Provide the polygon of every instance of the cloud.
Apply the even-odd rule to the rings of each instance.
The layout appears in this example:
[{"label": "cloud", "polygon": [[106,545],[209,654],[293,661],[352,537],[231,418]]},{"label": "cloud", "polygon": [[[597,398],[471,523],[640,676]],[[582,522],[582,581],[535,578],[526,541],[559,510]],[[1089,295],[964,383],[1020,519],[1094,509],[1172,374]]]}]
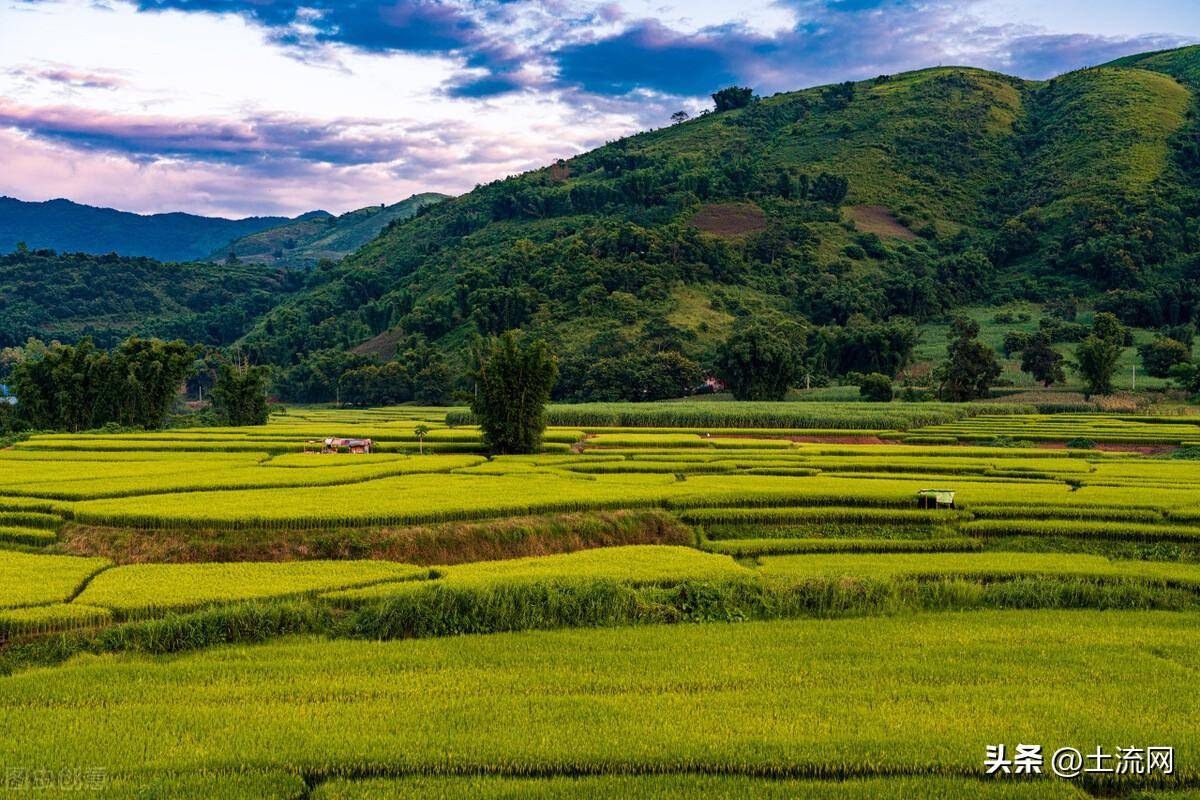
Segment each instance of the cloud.
[{"label": "cloud", "polygon": [[14,75],[61,85],[74,89],[117,89],[127,85],[127,81],[117,76],[96,71],[81,70],[59,65],[50,66],[18,68],[10,71]]},{"label": "cloud", "polygon": [[721,32],[715,31],[690,36],[674,32],[653,20],[644,20],[611,37],[564,47],[555,53],[561,79],[566,83],[579,85],[587,91],[603,94],[626,94],[638,88],[649,88],[675,95],[702,95],[735,80],[735,68],[729,61],[731,43]]},{"label": "cloud", "polygon": [[0,193],[30,199],[66,197],[83,202],[143,212],[173,210],[219,215],[296,214],[318,208],[342,211],[399,199],[420,191],[464,192],[484,179],[531,170],[556,157],[588,149],[623,132],[626,121],[592,118],[585,128],[573,117],[551,121],[529,113],[530,122],[499,138],[485,120],[439,120],[432,122],[357,119],[311,120],[265,115],[242,121],[119,115],[66,106],[38,109],[0,100]]},{"label": "cloud", "polygon": [[1185,38],[1166,34],[1111,37],[1077,34],[1047,34],[1022,25],[988,26],[969,14],[970,3],[946,0],[792,0],[797,20],[792,28],[765,35],[734,23],[687,33],[672,30],[653,20],[636,20],[616,34],[568,45],[552,52],[561,82],[595,94],[622,95],[639,89],[683,96],[699,96],[731,83],[748,83],[767,93],[942,64],[960,64],[1012,71],[1024,77],[1040,78],[1147,49],[1158,49],[1185,44]]},{"label": "cloud", "polygon": [[1001,67],[1010,69],[1021,75],[1033,78],[1047,78],[1085,66],[1092,66],[1108,62],[1127,55],[1176,47],[1189,43],[1188,38],[1172,35],[1145,35],[1129,37],[1106,37],[1082,34],[1041,34],[1016,37],[1007,42],[1004,53],[997,57]]},{"label": "cloud", "polygon": [[414,125],[408,128],[396,121],[349,119],[309,120],[272,115],[255,115],[243,121],[122,115],[69,106],[28,107],[0,99],[0,125],[17,129],[37,138],[58,141],[79,149],[115,153],[142,160],[178,158],[251,166],[259,164],[266,170],[272,162],[301,161],[344,166],[400,161],[411,151],[425,147],[445,147],[455,143],[453,128]]}]

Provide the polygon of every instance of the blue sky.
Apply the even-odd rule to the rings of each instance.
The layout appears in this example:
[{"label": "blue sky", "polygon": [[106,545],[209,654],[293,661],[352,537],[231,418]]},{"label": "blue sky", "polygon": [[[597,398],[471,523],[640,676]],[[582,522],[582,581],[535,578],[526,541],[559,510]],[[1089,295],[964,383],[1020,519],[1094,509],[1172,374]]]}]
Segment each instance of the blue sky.
[{"label": "blue sky", "polygon": [[762,94],[940,64],[968,64],[1039,79],[1134,52],[1200,42],[1200,4],[1191,0],[754,0],[739,3],[632,0],[592,3],[569,0],[383,0],[0,0],[0,193],[35,200],[59,197],[142,212],[181,210],[238,217],[256,213],[298,213],[318,207],[339,212],[431,189],[454,193],[576,153],[625,134],[662,125],[677,108],[695,112],[709,105],[708,94],[730,82],[754,86]]}]

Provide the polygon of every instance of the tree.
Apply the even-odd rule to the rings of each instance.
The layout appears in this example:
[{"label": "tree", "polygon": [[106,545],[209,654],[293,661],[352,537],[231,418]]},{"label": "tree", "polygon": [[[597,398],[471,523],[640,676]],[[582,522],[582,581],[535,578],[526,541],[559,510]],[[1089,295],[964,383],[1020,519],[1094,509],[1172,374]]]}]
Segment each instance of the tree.
[{"label": "tree", "polygon": [[673,113],[670,118],[673,124],[678,124],[684,122],[690,118],[686,111],[680,110]]},{"label": "tree", "polygon": [[1127,328],[1122,324],[1116,315],[1106,312],[1096,313],[1093,322],[1091,334],[1112,343],[1120,348],[1132,343],[1131,335]]},{"label": "tree", "polygon": [[414,426],[414,434],[419,438],[419,454],[423,456],[423,446],[425,437],[430,431],[430,427],[424,423]]},{"label": "tree", "polygon": [[96,348],[91,338],[85,337],[75,346],[56,343],[16,364],[13,369],[13,387],[25,418],[35,428],[79,431],[111,423],[128,427],[155,428],[163,424],[183,382],[194,366],[197,350],[180,341],[170,342],[132,337],[111,352]]},{"label": "tree", "polygon": [[1065,379],[1063,367],[1063,357],[1052,345],[1048,336],[1044,333],[1038,333],[1029,337],[1022,349],[1021,369],[1048,387],[1055,383],[1062,383]]},{"label": "tree", "polygon": [[1191,396],[1200,396],[1200,365],[1190,360],[1183,363],[1177,364],[1171,368],[1171,376],[1176,385]]},{"label": "tree", "polygon": [[1154,377],[1164,378],[1169,376],[1173,367],[1178,364],[1186,362],[1191,358],[1191,348],[1182,342],[1169,337],[1158,337],[1153,340],[1138,347],[1138,352],[1148,374]]},{"label": "tree", "polygon": [[976,340],[981,328],[977,322],[964,316],[958,316],[953,320],[948,351],[948,360],[938,367],[934,374],[939,383],[938,394],[941,399],[956,402],[979,399],[985,396],[991,384],[1001,374],[1001,367],[992,348]]},{"label": "tree", "polygon": [[515,333],[510,330],[499,337],[479,342],[475,349],[476,368],[472,375],[476,383],[476,393],[471,407],[480,424],[485,445],[494,453],[532,453],[539,446],[545,426],[545,407],[557,376],[557,362],[544,342],[537,340],[519,342]]},{"label": "tree", "polygon": [[894,396],[892,381],[890,377],[881,373],[872,373],[863,377],[859,385],[859,393],[863,399],[874,402],[890,402]]},{"label": "tree", "polygon": [[265,367],[244,365],[235,366],[224,362],[217,366],[217,380],[211,391],[211,398],[214,410],[224,424],[232,426],[266,425],[269,414],[266,392],[268,373]]},{"label": "tree", "polygon": [[1113,388],[1112,379],[1115,373],[1128,333],[1115,316],[1109,313],[1097,313],[1094,319],[1091,332],[1077,348],[1074,367],[1085,383],[1085,396],[1112,394]]},{"label": "tree", "polygon": [[1014,355],[1023,351],[1030,343],[1033,335],[1020,331],[1009,331],[1004,334],[1002,349],[1005,356],[1010,358]]},{"label": "tree", "polygon": [[809,193],[809,197],[814,200],[827,203],[835,206],[840,205],[848,193],[849,183],[847,178],[823,172],[813,180]]},{"label": "tree", "polygon": [[799,326],[788,323],[782,325],[754,322],[737,328],[721,346],[717,361],[718,374],[738,400],[781,400],[802,375],[806,334]]},{"label": "tree", "polygon": [[749,87],[730,86],[716,92],[711,95],[714,101],[716,112],[722,112],[744,107],[750,104],[754,99],[753,89]]}]

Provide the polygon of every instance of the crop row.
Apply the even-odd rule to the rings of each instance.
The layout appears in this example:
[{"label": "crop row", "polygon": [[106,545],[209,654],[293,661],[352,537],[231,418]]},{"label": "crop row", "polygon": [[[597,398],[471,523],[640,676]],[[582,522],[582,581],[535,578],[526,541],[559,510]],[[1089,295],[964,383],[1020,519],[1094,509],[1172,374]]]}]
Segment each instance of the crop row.
[{"label": "crop row", "polygon": [[706,540],[701,544],[705,550],[739,558],[789,554],[849,553],[925,553],[970,552],[981,550],[983,545],[980,540],[967,537],[895,538],[843,536],[835,538],[828,537],[766,538],[739,538]]},{"label": "crop row", "polygon": [[94,577],[78,597],[78,603],[111,609],[121,617],[141,616],[159,611],[195,608],[211,604],[304,595],[381,583],[421,579],[429,576],[428,569],[411,565],[380,561],[304,561],[276,563],[135,564],[108,569]]},{"label": "crop row", "polygon": [[[827,429],[851,431],[901,429],[939,424],[983,413],[1032,413],[1032,406],[1002,406],[978,403],[911,403],[761,402],[730,403],[692,401],[661,403],[597,403],[566,405],[551,405],[546,409],[549,425],[585,428],[606,427],[707,428]],[[475,423],[473,416],[467,411],[451,411],[445,416],[448,425],[467,425]]]},{"label": "crop row", "polygon": [[562,776],[536,778],[487,775],[463,776],[418,776],[361,780],[337,779],[321,784],[312,795],[312,800],[420,800],[424,798],[473,798],[477,800],[510,800],[518,797],[533,800],[570,800],[584,797],[596,800],[624,800],[633,797],[649,800],[669,800],[682,797],[710,800],[729,798],[758,798],[762,800],[902,800],[956,800],[967,797],[977,800],[1088,800],[1092,796],[1066,782],[1012,783],[943,777],[900,777],[825,781],[761,778],[733,775],[673,774],[669,775],[616,775]]},{"label": "crop row", "polygon": [[0,608],[49,604],[64,601],[73,596],[90,577],[109,566],[106,559],[56,555],[27,553],[0,549]]},{"label": "crop row", "polygon": [[[139,769],[173,775],[215,775],[286,770],[315,779],[352,775],[508,775],[703,774],[835,779],[978,775],[986,747],[1007,731],[1033,731],[1048,747],[1168,742],[1175,748],[1176,780],[1191,785],[1200,777],[1200,712],[1191,671],[1166,665],[1188,663],[1200,649],[1200,615],[1015,611],[860,618],[552,631],[386,642],[295,638],[253,648],[224,648],[167,659],[86,659],[4,677],[0,726],[21,735],[0,737],[0,761],[54,771],[85,763],[114,774]],[[996,781],[980,785],[982,798],[1021,797],[1004,791],[1018,782]],[[1068,797],[1069,784],[1037,781],[1053,797]],[[1144,776],[1113,776],[1126,790],[1146,785]]]}]

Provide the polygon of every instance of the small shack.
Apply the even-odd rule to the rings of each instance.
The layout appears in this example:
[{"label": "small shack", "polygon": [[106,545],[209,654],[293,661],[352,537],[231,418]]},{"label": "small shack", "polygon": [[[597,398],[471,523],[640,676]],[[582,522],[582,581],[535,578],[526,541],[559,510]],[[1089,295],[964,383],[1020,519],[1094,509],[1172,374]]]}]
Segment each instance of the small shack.
[{"label": "small shack", "polygon": [[940,489],[923,489],[917,492],[917,503],[919,508],[926,509],[955,509],[955,492],[952,490]]},{"label": "small shack", "polygon": [[333,453],[368,454],[373,451],[373,443],[372,439],[356,438],[329,437],[323,440],[311,440],[305,444],[305,452],[318,452],[326,454]]}]

